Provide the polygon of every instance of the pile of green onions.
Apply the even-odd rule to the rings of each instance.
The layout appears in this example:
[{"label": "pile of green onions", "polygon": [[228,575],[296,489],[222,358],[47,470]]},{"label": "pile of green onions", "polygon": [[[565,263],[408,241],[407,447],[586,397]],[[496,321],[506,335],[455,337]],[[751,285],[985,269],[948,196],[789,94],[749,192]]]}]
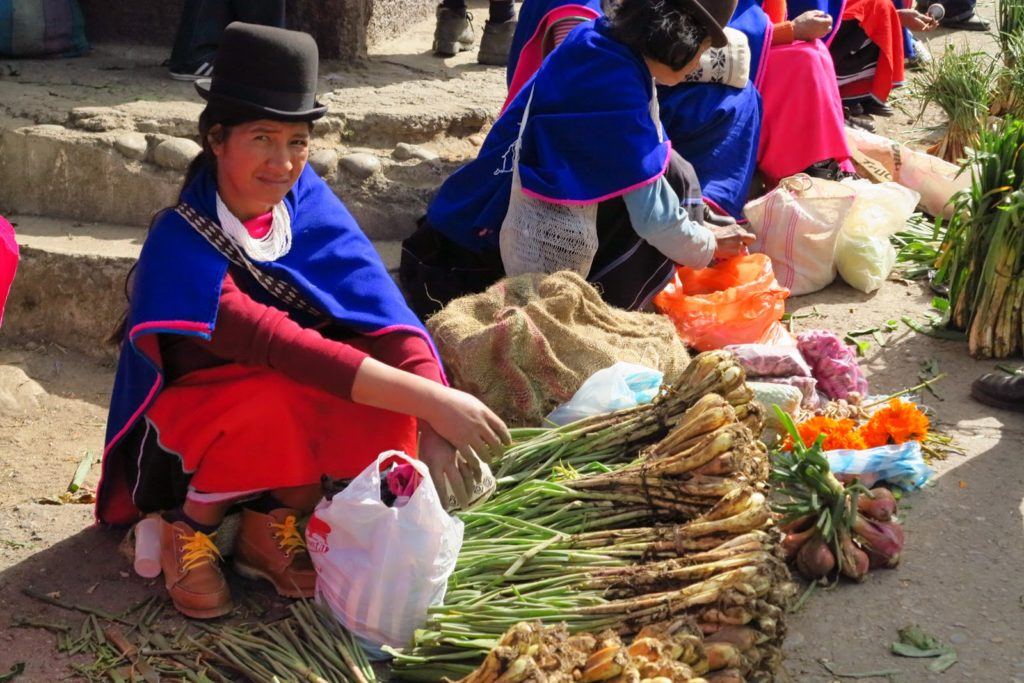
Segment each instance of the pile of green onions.
[{"label": "pile of green onions", "polygon": [[1024,121],[1009,117],[993,131],[982,131],[972,166],[972,186],[954,200],[955,213],[946,226],[946,237],[935,280],[949,287],[950,327],[967,332],[970,351],[975,358],[1005,358],[1020,354],[1024,348],[1024,321],[1021,316],[1024,305],[1024,163]]},{"label": "pile of green onions", "polygon": [[[400,679],[429,681],[470,675],[508,630],[523,621],[565,625],[571,633],[612,630],[628,636],[651,624],[683,616],[695,617],[709,633],[725,625],[747,625],[759,634],[759,654],[750,660],[751,667],[776,659],[782,604],[790,595],[787,571],[775,554],[775,538],[764,531],[771,513],[762,491],[769,471],[766,451],[740,419],[760,421],[760,414],[751,407],[742,372],[727,353],[709,353],[695,358],[689,378],[662,395],[661,401],[674,400],[689,409],[670,411],[671,418],[652,418],[658,406],[628,413],[630,429],[617,429],[614,419],[539,433],[510,451],[496,469],[504,486],[484,506],[458,514],[466,526],[464,543],[443,604],[431,610],[426,626],[416,634],[414,646],[394,653],[393,672]],[[662,440],[645,448],[637,430],[644,430]],[[719,388],[728,398],[700,392]]]},{"label": "pile of green onions", "polygon": [[921,100],[920,118],[929,104],[935,104],[947,115],[948,124],[944,136],[928,151],[948,161],[957,162],[964,158],[966,149],[976,144],[978,133],[987,123],[1002,74],[999,64],[985,53],[972,50],[966,46],[948,48],[943,56],[928,64],[914,83],[912,89],[913,94]]}]

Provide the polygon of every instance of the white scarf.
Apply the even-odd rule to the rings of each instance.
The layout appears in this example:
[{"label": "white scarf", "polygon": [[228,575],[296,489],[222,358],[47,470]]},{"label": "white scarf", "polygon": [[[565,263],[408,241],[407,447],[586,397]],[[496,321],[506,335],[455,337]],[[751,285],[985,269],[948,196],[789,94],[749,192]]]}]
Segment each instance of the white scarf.
[{"label": "white scarf", "polygon": [[291,247],[292,235],[290,216],[283,202],[273,206],[271,228],[263,238],[253,238],[244,225],[226,206],[218,193],[216,199],[216,206],[219,223],[226,234],[254,261],[268,262],[275,261],[288,253]]}]

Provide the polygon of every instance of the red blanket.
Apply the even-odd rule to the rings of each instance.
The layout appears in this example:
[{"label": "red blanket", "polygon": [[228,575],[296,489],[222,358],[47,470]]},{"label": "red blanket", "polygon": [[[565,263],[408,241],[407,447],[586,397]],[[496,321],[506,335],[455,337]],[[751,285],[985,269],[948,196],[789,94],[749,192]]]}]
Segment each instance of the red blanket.
[{"label": "red blanket", "polygon": [[904,81],[904,47],[902,29],[897,11],[890,0],[849,0],[844,8],[843,21],[852,20],[857,21],[868,38],[878,46],[880,50],[878,65],[873,78],[867,78],[840,86],[840,93],[843,99],[853,98],[870,94],[880,102],[886,101],[894,86]]}]

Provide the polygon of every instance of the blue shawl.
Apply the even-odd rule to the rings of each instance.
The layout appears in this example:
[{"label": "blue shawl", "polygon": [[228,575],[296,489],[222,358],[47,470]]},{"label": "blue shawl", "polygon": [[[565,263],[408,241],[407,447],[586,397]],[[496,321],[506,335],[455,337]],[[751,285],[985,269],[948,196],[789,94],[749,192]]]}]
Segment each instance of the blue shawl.
[{"label": "blue shawl", "polygon": [[507,85],[510,87],[523,49],[531,40],[535,38],[535,34],[547,15],[557,9],[569,5],[583,6],[590,9],[599,15],[603,14],[602,7],[602,0],[529,0],[523,2],[520,8],[515,31],[511,42],[506,74]]},{"label": "blue shawl", "polygon": [[767,15],[761,7],[761,0],[739,0],[733,16],[728,26],[740,31],[746,35],[751,53],[750,79],[756,87],[760,87],[767,61],[772,31],[772,25]]},{"label": "blue shawl", "polygon": [[652,78],[643,60],[610,36],[604,18],[578,26],[543,64],[495,122],[476,159],[463,166],[444,183],[427,211],[429,224],[463,247],[479,252],[497,247],[500,227],[507,210],[511,187],[514,146],[527,101],[533,92],[530,114],[523,136],[519,170],[524,193],[553,203],[590,204],[618,196],[660,178],[669,159],[670,143],[663,141],[660,128],[651,118]]},{"label": "blue shawl", "polygon": [[661,120],[675,150],[693,166],[705,197],[735,218],[741,217],[756,167],[760,136],[762,109],[760,95],[750,82],[742,90],[721,84],[683,84],[668,88],[658,87]]},{"label": "blue shawl", "polygon": [[[97,496],[97,517],[106,523],[121,524],[132,522],[135,511],[126,487],[125,449],[117,448],[143,415],[163,387],[164,379],[157,334],[175,334],[210,339],[215,330],[221,285],[230,263],[178,213],[172,210],[158,217],[143,246],[136,268],[127,323],[127,336],[121,352],[108,417],[102,479]],[[433,345],[423,325],[409,309],[374,248],[345,207],[321,178],[308,165],[284,200],[291,219],[293,239],[290,251],[276,262],[257,262],[256,267],[297,288],[308,302],[332,321],[357,333],[371,335],[400,330],[416,333]],[[202,170],[184,191],[181,199],[198,212],[216,222],[216,182],[212,171]],[[279,302],[261,288],[253,297],[286,310],[301,324],[313,323],[312,317]]]}]

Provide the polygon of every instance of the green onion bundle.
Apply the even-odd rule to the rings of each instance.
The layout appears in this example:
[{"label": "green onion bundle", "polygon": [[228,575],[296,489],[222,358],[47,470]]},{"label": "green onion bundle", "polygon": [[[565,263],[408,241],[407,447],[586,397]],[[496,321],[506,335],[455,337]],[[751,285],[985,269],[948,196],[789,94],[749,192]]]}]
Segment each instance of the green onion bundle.
[{"label": "green onion bundle", "polygon": [[948,48],[942,57],[928,64],[913,85],[913,92],[921,101],[920,119],[929,104],[935,103],[949,117],[945,134],[928,152],[955,163],[964,157],[966,148],[976,145],[978,132],[987,124],[1002,71],[998,63],[983,52],[974,51],[966,46]]},{"label": "green onion bundle", "polygon": [[722,396],[736,409],[737,418],[759,433],[761,415],[745,382],[743,370],[729,353],[718,351],[702,353],[695,357],[673,385],[665,387],[653,402],[632,408],[584,419],[558,428],[515,430],[517,441],[497,462],[495,472],[500,490],[524,481],[547,478],[556,467],[577,468],[598,462],[609,466],[626,462],[634,458],[639,450],[663,437],[686,410],[704,396],[713,392]]},{"label": "green onion bundle", "polygon": [[[718,394],[690,395],[691,407],[662,429],[663,439],[637,453],[637,441],[621,439],[617,448],[597,449],[598,463],[539,438],[531,448],[520,448],[505,473],[510,483],[483,506],[458,514],[465,524],[465,540],[443,604],[432,609],[412,648],[397,652],[392,671],[402,679],[430,681],[469,675],[499,643],[502,635],[523,621],[565,625],[570,633],[612,631],[631,635],[648,625],[683,616],[695,617],[708,633],[741,626],[753,633],[760,646],[744,659],[749,668],[777,657],[778,624],[788,575],[774,553],[775,539],[762,530],[772,517],[762,489],[769,470],[766,451],[739,420],[737,408]],[[725,354],[704,354],[695,360],[695,368],[734,367]],[[724,384],[735,399],[746,395],[740,369],[737,380]],[[568,432],[611,435],[606,426],[587,433],[570,424]],[[732,375],[714,370],[701,376]],[[720,378],[704,384],[722,388]],[[514,484],[518,472],[531,475]]]},{"label": "green onion bundle", "polygon": [[950,327],[968,332],[969,350],[975,358],[1004,358],[1020,354],[1024,347],[1024,321],[1021,314],[1024,301],[1024,167],[1024,122],[1009,117],[996,130],[982,132],[972,167],[972,184],[970,190],[959,195],[954,204],[955,214],[946,227],[945,251],[939,260],[936,281],[948,285],[951,308]]},{"label": "green onion bundle", "polygon": [[1006,61],[1009,50],[1007,44],[1013,36],[1024,35],[1024,0],[999,0],[997,11],[997,28],[1001,47]]}]

